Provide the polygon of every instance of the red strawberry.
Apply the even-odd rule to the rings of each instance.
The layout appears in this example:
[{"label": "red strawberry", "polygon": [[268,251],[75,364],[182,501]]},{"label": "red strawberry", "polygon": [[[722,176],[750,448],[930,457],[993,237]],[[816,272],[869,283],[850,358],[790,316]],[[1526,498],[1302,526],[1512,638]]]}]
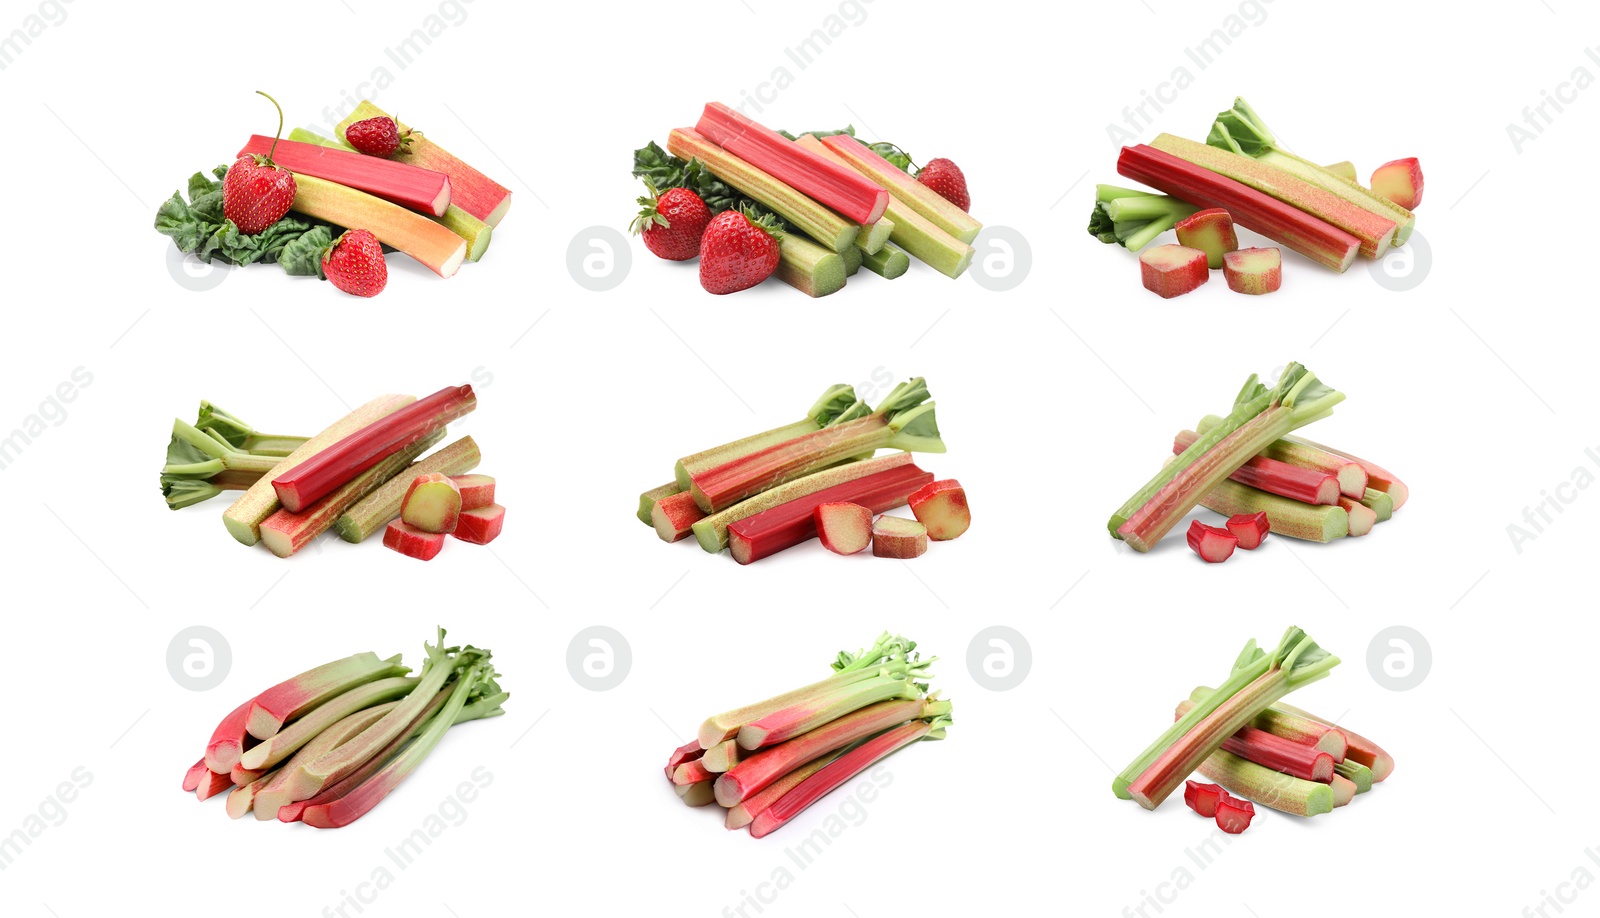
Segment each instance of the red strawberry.
[{"label": "red strawberry", "polygon": [[752,287],[767,279],[776,270],[780,256],[779,245],[776,236],[780,232],[765,219],[754,223],[739,211],[725,211],[711,220],[701,239],[699,276],[702,287],[712,294],[727,294]]},{"label": "red strawberry", "polygon": [[321,267],[326,277],[340,290],[361,297],[375,296],[386,287],[387,273],[381,244],[371,232],[363,229],[346,230],[323,254]]},{"label": "red strawberry", "polygon": [[400,131],[396,120],[387,116],[380,116],[356,122],[348,126],[345,137],[347,143],[361,153],[386,158],[412,142],[411,130]]},{"label": "red strawberry", "polygon": [[917,174],[917,180],[964,211],[969,211],[971,201],[965,177],[959,167],[951,160],[944,158],[936,158],[927,163]]},{"label": "red strawberry", "polygon": [[692,190],[685,188],[673,188],[658,196],[653,186],[646,182],[651,194],[637,199],[642,208],[632,224],[632,231],[641,234],[646,247],[659,257],[667,260],[682,261],[694,258],[699,254],[701,238],[711,219],[710,211],[701,198]]},{"label": "red strawberry", "polygon": [[[292,173],[276,165],[271,158],[277,142],[276,134],[274,144],[267,156],[241,155],[225,175],[223,183],[223,208],[225,217],[234,222],[242,234],[255,236],[279,220],[290,210],[296,193],[295,177]],[[279,106],[280,124],[278,134],[282,133],[282,112]],[[271,96],[267,96],[277,107],[277,103]]]}]

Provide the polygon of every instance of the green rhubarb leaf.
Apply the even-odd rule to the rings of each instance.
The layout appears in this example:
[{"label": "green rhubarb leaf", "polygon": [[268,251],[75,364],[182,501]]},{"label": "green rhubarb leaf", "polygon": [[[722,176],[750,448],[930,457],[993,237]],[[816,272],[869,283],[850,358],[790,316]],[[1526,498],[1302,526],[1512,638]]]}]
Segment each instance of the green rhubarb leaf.
[{"label": "green rhubarb leaf", "polygon": [[1261,119],[1242,97],[1237,97],[1232,108],[1217,115],[1207,141],[1210,145],[1254,157],[1259,156],[1275,147],[1277,140]]},{"label": "green rhubarb leaf", "polygon": [[[172,239],[179,250],[187,254],[194,254],[204,262],[216,260],[228,265],[246,265],[260,261],[275,262],[284,248],[291,242],[314,229],[315,225],[296,216],[287,216],[255,236],[244,235],[224,214],[220,181],[212,181],[203,173],[195,173],[188,181],[188,202],[179,191],[159,207],[154,226],[156,230]],[[219,180],[226,176],[227,167],[221,165],[212,171]]]},{"label": "green rhubarb leaf", "polygon": [[1119,241],[1116,224],[1109,216],[1099,202],[1096,202],[1092,210],[1088,228],[1089,234],[1099,239],[1102,243],[1113,244]]},{"label": "green rhubarb leaf", "polygon": [[322,254],[333,244],[333,234],[327,227],[317,226],[287,243],[279,254],[277,260],[288,275],[295,276],[314,276],[327,279],[322,267]]},{"label": "green rhubarb leaf", "polygon": [[839,417],[858,403],[854,387],[848,384],[836,384],[829,387],[806,414],[820,428],[835,423]]}]

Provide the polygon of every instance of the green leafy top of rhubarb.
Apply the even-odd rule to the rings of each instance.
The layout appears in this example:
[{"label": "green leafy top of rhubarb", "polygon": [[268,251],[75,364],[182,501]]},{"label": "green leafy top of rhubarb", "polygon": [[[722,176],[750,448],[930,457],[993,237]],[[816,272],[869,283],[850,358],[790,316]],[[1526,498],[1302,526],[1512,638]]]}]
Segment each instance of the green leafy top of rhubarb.
[{"label": "green leafy top of rhubarb", "polygon": [[825,427],[835,422],[846,413],[851,411],[859,405],[854,387],[848,384],[836,384],[828,387],[807,412],[807,416],[820,428]]},{"label": "green leafy top of rhubarb", "polygon": [[1236,97],[1232,108],[1217,115],[1207,139],[1209,145],[1255,158],[1276,148],[1276,139],[1257,114],[1242,97]]},{"label": "green leafy top of rhubarb", "polygon": [[884,418],[893,432],[888,448],[917,452],[940,453],[947,451],[937,426],[934,402],[928,400],[931,396],[923,377],[917,377],[900,384],[881,402],[874,414]]}]

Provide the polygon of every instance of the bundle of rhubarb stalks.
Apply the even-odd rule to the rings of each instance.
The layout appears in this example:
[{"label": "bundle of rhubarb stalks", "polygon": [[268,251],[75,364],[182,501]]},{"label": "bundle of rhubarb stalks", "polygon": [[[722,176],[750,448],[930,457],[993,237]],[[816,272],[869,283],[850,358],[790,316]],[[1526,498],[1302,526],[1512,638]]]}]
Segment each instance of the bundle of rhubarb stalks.
[{"label": "bundle of rhubarb stalks", "polygon": [[[830,385],[801,420],[680,458],[673,481],[640,494],[636,516],[668,543],[694,536],[705,551],[716,554],[728,547],[739,564],[748,564],[818,537],[826,549],[838,554],[854,554],[872,546],[874,556],[907,559],[923,555],[930,542],[959,538],[971,524],[965,491],[957,480],[939,480],[913,464],[911,452],[944,453],[926,382],[920,376],[896,386],[875,409],[858,399],[852,385]],[[916,519],[888,515],[885,511],[908,505]],[[897,451],[876,457],[878,449]]]},{"label": "bundle of rhubarb stalks", "polygon": [[1193,520],[1187,535],[1189,545],[1205,562],[1225,562],[1237,548],[1255,550],[1269,533],[1324,543],[1348,536],[1365,536],[1405,503],[1410,493],[1405,483],[1377,464],[1291,434],[1299,428],[1328,416],[1344,397],[1298,363],[1290,363],[1273,387],[1265,385],[1252,373],[1236,398],[1232,412],[1225,417],[1205,416],[1195,430],[1179,431],[1165,466],[1114,514],[1107,525],[1111,534],[1142,553],[1149,550],[1198,504],[1229,518],[1222,528]]},{"label": "bundle of rhubarb stalks", "polygon": [[397,655],[383,660],[368,651],[318,666],[249,698],[220,721],[206,746],[204,756],[187,770],[182,787],[203,801],[227,791],[226,811],[235,820],[252,811],[259,821],[301,822],[321,829],[342,827],[364,816],[410,775],[456,724],[503,714],[502,705],[510,696],[499,687],[489,651],[472,647],[445,647],[442,627],[434,645],[424,644],[425,662],[416,677]]},{"label": "bundle of rhubarb stalks", "polygon": [[1424,183],[1418,159],[1406,158],[1386,163],[1373,172],[1367,186],[1358,183],[1355,167],[1347,161],[1325,167],[1288,152],[1244,99],[1236,98],[1233,108],[1218,114],[1204,143],[1162,133],[1149,143],[1122,148],[1117,171],[1162,193],[1105,185],[1098,186],[1088,231],[1098,239],[1138,252],[1169,229],[1176,229],[1178,244],[1160,246],[1139,255],[1143,286],[1165,298],[1186,294],[1207,282],[1210,270],[1223,269],[1228,286],[1236,292],[1257,295],[1276,291],[1281,283],[1281,258],[1278,248],[1239,248],[1234,224],[1265,236],[1321,265],[1342,273],[1360,256],[1376,259],[1406,242],[1415,227],[1414,209],[1420,204]]},{"label": "bundle of rhubarb stalks", "polygon": [[426,137],[365,100],[336,126],[337,138],[326,138],[298,127],[282,140],[282,108],[277,136],[253,135],[235,156],[234,164],[190,177],[187,203],[180,191],[160,207],[154,227],[172,239],[180,251],[232,265],[276,262],[290,275],[319,276],[354,296],[374,296],[386,287],[385,246],[411,257],[440,276],[452,277],[463,263],[480,261],[511,202],[511,192]]},{"label": "bundle of rhubarb stalks", "polygon": [[685,261],[699,257],[700,284],[710,293],[723,294],[751,288],[773,275],[813,298],[835,293],[862,267],[887,280],[905,275],[913,257],[950,278],[959,277],[970,265],[981,224],[969,215],[970,198],[964,174],[951,160],[937,157],[916,170],[909,156],[893,144],[858,141],[853,128],[792,134],[772,130],[721,103],[708,103],[695,127],[672,130],[665,151],[653,141],[634,152],[633,176],[646,180],[647,192],[633,227],[651,251],[663,259]]},{"label": "bundle of rhubarb stalks", "polygon": [[840,652],[832,665],[834,673],[824,680],[706,719],[695,738],[672,752],[664,772],[681,799],[692,808],[716,803],[726,809],[725,824],[728,829],[748,828],[757,839],[780,828],[817,801],[894,752],[919,741],[945,739],[953,706],[927,690],[928,668],[937,658],[921,660],[914,641],[885,633],[866,651]]},{"label": "bundle of rhubarb stalks", "polygon": [[[1395,759],[1375,743],[1333,722],[1281,702],[1290,692],[1326,677],[1340,660],[1319,646],[1299,628],[1291,627],[1272,653],[1265,652],[1251,639],[1237,658],[1228,677],[1218,688],[1199,687],[1176,707],[1175,723],[1114,779],[1113,793],[1153,811],[1182,784],[1187,805],[1206,818],[1214,818],[1222,831],[1237,835],[1250,825],[1255,803],[1301,817],[1315,816],[1345,805],[1391,775]],[[1208,784],[1188,779],[1196,771],[1216,784]]]},{"label": "bundle of rhubarb stalks", "polygon": [[358,543],[382,529],[384,545],[408,556],[428,561],[441,551],[448,535],[465,542],[488,545],[503,529],[505,508],[496,502],[496,479],[471,472],[482,458],[473,437],[465,436],[434,452],[427,452],[446,438],[446,425],[476,409],[477,401],[471,386],[447,387],[422,400],[403,395],[380,395],[311,437],[262,434],[237,417],[203,401],[194,425],[176,418],[160,483],[170,509],[190,507],[227,491],[244,491],[222,515],[227,531],[243,545],[263,544],[277,557],[290,557],[331,528],[346,542]]}]

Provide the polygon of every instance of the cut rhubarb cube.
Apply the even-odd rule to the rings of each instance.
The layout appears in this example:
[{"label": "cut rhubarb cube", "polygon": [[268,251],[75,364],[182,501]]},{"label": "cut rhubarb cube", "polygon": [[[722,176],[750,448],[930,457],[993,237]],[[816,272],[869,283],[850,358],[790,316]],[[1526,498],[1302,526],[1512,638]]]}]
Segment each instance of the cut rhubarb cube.
[{"label": "cut rhubarb cube", "polygon": [[970,526],[970,510],[964,490],[957,480],[934,481],[911,496],[909,506],[917,520],[926,528],[930,540],[939,541],[955,539],[964,533]]},{"label": "cut rhubarb cube", "polygon": [[452,476],[461,494],[461,510],[465,511],[485,508],[495,504],[495,479],[490,476],[479,474]]},{"label": "cut rhubarb cube", "polygon": [[1238,242],[1232,218],[1226,210],[1221,208],[1206,208],[1175,224],[1176,234],[1180,245],[1200,250],[1206,254],[1208,269],[1222,268],[1224,254],[1238,250]]},{"label": "cut rhubarb cube", "polygon": [[1207,563],[1220,563],[1230,558],[1239,543],[1239,538],[1226,529],[1206,525],[1198,520],[1193,520],[1187,534],[1188,545]]},{"label": "cut rhubarb cube", "polygon": [[920,556],[927,550],[928,535],[925,527],[919,522],[898,517],[883,515],[875,521],[872,531],[873,556],[900,559],[908,559]]},{"label": "cut rhubarb cube", "polygon": [[1215,816],[1218,827],[1224,832],[1230,834],[1241,834],[1249,825],[1255,814],[1252,802],[1229,795],[1224,792],[1217,804]]},{"label": "cut rhubarb cube", "polygon": [[1196,813],[1207,818],[1215,818],[1218,804],[1225,793],[1222,788],[1217,785],[1188,780],[1186,784],[1184,797],[1186,805]]},{"label": "cut rhubarb cube", "polygon": [[1281,285],[1281,257],[1278,248],[1248,248],[1229,253],[1224,256],[1223,268],[1226,281],[1232,291],[1249,295],[1259,295],[1277,291]]},{"label": "cut rhubarb cube", "polygon": [[459,515],[457,524],[452,534],[461,541],[477,544],[487,544],[499,536],[503,528],[505,508],[497,503],[488,507],[465,511]]},{"label": "cut rhubarb cube", "polygon": [[1412,157],[1389,162],[1376,169],[1371,177],[1370,188],[1376,194],[1407,210],[1415,209],[1420,203],[1423,193],[1424,181],[1418,158]]},{"label": "cut rhubarb cube", "polygon": [[1180,245],[1167,244],[1146,250],[1139,256],[1143,286],[1163,298],[1171,298],[1191,292],[1206,282],[1209,277],[1207,254],[1203,251]]},{"label": "cut rhubarb cube", "polygon": [[873,523],[871,509],[852,502],[830,502],[819,505],[814,512],[816,528],[823,546],[830,551],[845,555],[854,554],[866,549],[872,540]]},{"label": "cut rhubarb cube", "polygon": [[407,556],[422,560],[430,560],[438,554],[444,545],[445,538],[443,533],[433,533],[418,529],[400,520],[394,520],[389,523],[385,531],[383,542],[385,546]]},{"label": "cut rhubarb cube", "polygon": [[415,477],[403,500],[401,520],[410,526],[429,533],[451,533],[456,527],[462,507],[461,491],[451,477],[440,473],[430,473]]},{"label": "cut rhubarb cube", "polygon": [[1225,524],[1227,530],[1237,538],[1239,548],[1252,550],[1260,546],[1270,530],[1270,524],[1265,510],[1251,514],[1235,514]]}]

